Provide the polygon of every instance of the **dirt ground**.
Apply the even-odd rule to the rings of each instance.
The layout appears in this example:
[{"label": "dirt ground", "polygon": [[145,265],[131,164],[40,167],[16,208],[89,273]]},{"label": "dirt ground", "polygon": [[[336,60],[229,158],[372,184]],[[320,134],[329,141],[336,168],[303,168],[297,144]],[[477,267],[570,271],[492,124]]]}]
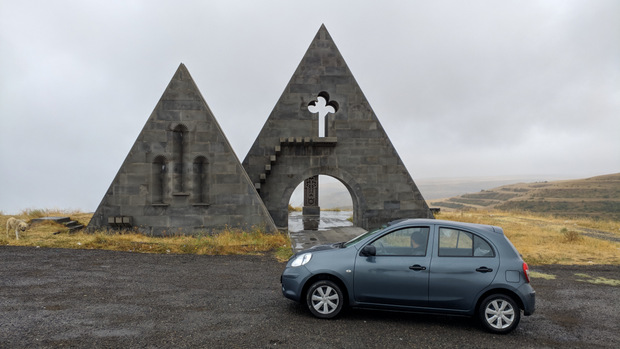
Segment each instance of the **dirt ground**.
[{"label": "dirt ground", "polygon": [[248,256],[154,255],[94,250],[43,249],[1,246],[0,254],[0,348],[103,347],[107,348],[132,347],[144,348],[189,347],[222,348],[285,348],[302,346],[308,348],[377,348],[436,347],[599,348],[620,348],[620,286],[593,283],[620,279],[620,266],[555,266],[533,267],[533,271],[555,276],[555,279],[533,278],[532,283],[537,293],[537,309],[534,315],[523,318],[518,329],[506,336],[492,335],[483,331],[469,318],[357,310],[352,310],[336,320],[321,320],[313,318],[306,309],[281,295],[279,277],[285,265],[269,257]]}]

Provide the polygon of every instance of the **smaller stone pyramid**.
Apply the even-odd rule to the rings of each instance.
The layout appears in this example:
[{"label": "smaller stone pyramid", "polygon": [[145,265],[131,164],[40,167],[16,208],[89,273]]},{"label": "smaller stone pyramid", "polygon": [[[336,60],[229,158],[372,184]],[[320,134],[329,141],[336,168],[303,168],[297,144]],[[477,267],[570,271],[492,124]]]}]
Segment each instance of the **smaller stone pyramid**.
[{"label": "smaller stone pyramid", "polygon": [[87,227],[90,231],[98,229],[136,229],[149,235],[184,234],[199,234],[221,231],[227,227],[247,229],[258,228],[271,232],[276,230],[274,223],[262,201],[186,67],[181,64],[135,142]]}]

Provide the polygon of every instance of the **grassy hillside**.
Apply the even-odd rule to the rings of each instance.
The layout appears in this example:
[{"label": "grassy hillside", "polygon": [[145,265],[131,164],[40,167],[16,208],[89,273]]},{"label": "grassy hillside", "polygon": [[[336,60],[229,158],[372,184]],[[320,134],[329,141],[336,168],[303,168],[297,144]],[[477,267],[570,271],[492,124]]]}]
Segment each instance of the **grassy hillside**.
[{"label": "grassy hillside", "polygon": [[550,214],[558,216],[575,217],[602,218],[620,220],[620,173],[583,179],[548,182],[522,183],[503,186],[493,189],[430,202],[431,206],[449,209],[463,210],[470,209],[497,209],[505,211],[524,211]]}]

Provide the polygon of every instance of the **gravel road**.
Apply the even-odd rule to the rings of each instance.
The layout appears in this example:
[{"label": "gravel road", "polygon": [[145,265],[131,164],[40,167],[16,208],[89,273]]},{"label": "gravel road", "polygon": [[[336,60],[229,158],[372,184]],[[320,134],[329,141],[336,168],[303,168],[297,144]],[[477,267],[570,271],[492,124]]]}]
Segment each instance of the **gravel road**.
[{"label": "gravel road", "polygon": [[156,255],[90,250],[43,249],[1,246],[0,251],[0,348],[99,347],[104,348],[167,348],[194,347],[217,348],[341,348],[472,347],[575,348],[620,347],[620,287],[586,282],[601,278],[620,280],[620,266],[544,266],[532,270],[557,276],[553,281],[537,277],[532,283],[537,292],[537,310],[533,316],[523,318],[518,330],[506,336],[492,335],[482,331],[470,318],[354,310],[335,320],[319,320],[312,317],[306,309],[281,295],[279,277],[285,265],[265,256],[224,256]]}]

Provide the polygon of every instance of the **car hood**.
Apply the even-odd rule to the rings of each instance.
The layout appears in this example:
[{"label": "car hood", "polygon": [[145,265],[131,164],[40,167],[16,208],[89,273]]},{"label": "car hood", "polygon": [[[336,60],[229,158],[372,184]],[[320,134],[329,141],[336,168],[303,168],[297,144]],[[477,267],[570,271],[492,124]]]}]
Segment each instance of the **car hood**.
[{"label": "car hood", "polygon": [[342,242],[337,243],[327,244],[314,246],[308,249],[302,250],[295,255],[299,255],[304,253],[321,251],[325,250],[329,250],[342,248]]}]

